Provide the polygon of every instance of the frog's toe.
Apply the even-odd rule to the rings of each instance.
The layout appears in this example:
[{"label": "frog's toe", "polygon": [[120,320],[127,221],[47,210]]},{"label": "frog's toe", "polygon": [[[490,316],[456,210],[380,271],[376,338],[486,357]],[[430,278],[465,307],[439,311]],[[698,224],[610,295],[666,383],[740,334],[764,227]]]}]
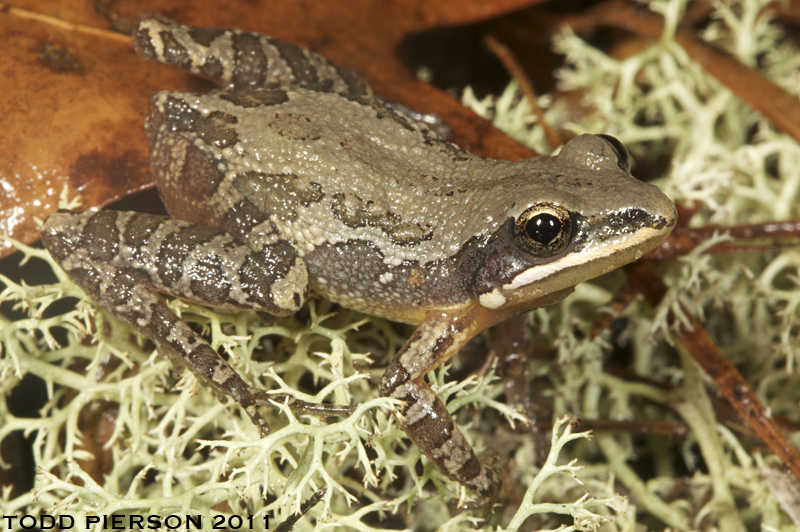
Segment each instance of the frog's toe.
[{"label": "frog's toe", "polygon": [[249,417],[254,425],[258,427],[263,438],[270,433],[270,428],[268,424],[259,413],[257,409],[258,399],[258,394],[263,393],[259,390],[253,388],[241,382],[241,386],[233,386],[231,390],[231,394],[235,401],[242,407]]}]

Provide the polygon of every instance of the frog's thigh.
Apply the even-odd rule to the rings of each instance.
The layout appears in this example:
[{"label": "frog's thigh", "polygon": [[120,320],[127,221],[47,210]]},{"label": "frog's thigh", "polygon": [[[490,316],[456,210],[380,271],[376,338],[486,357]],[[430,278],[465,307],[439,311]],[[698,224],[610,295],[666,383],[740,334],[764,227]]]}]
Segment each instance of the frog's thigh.
[{"label": "frog's thigh", "polygon": [[101,274],[116,275],[120,272],[127,272],[135,282],[148,289],[216,307],[264,311],[277,315],[288,315],[297,311],[304,303],[308,288],[307,270],[303,261],[286,241],[278,240],[257,252],[216,228],[153,215],[109,211],[77,213],[62,211],[50,216],[42,229],[45,246],[68,273],[92,272],[90,286],[85,288],[101,304],[106,290],[113,288]]},{"label": "frog's thigh", "polygon": [[237,179],[227,179],[218,164],[186,137],[174,131],[163,115],[155,114],[148,119],[148,135],[151,146],[150,165],[158,190],[171,217],[193,223],[209,225],[221,229],[257,252],[262,252],[266,261],[271,263],[277,255],[284,261],[291,257],[297,257],[295,251],[281,236],[280,232],[269,219],[271,194],[266,194],[256,199],[258,206],[237,189]]},{"label": "frog's thigh", "polygon": [[316,53],[294,45],[254,33],[210,28],[189,27],[165,23],[153,19],[140,22],[132,37],[135,50],[142,56],[169,64],[215,81],[224,86],[253,87],[284,87],[296,86],[327,92],[346,92],[358,96],[368,96],[371,92],[365,81],[358,75],[341,68]]},{"label": "frog's thigh", "polygon": [[494,472],[480,462],[442,402],[424,381],[424,375],[450,357],[475,333],[470,326],[460,330],[448,321],[429,320],[422,323],[409,340],[394,357],[381,380],[379,394],[404,401],[405,405],[399,410],[398,424],[424,454],[449,478],[463,484],[480,495],[489,505],[496,499],[500,486],[499,480]]},{"label": "frog's thigh", "polygon": [[269,261],[263,259],[264,251],[258,253],[214,228],[179,221],[159,216],[110,211],[75,213],[62,211],[50,216],[44,224],[42,233],[45,246],[71,278],[102,306],[119,319],[153,340],[178,368],[188,366],[201,382],[215,391],[219,396],[230,395],[245,408],[254,423],[266,431],[266,424],[255,410],[255,399],[246,384],[229,365],[154,294],[158,291],[219,307],[260,310],[283,315],[296,311],[304,302],[307,291],[307,276],[304,263],[289,245],[274,247]]}]

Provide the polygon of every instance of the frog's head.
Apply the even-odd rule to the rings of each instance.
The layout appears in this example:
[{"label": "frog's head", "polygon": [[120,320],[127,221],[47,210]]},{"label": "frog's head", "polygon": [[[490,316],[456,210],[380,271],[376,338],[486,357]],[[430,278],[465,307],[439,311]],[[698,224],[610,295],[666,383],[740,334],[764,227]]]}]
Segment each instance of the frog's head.
[{"label": "frog's head", "polygon": [[[519,193],[514,197],[504,225],[485,246],[480,269],[474,278],[473,295],[481,306],[505,315],[551,303],[565,296],[571,287],[635,260],[661,243],[672,230],[677,217],[675,205],[656,187],[631,177],[627,150],[616,138],[603,135],[582,135],[568,142],[559,154],[545,162],[544,171],[532,176],[524,176],[524,163],[520,163]],[[537,169],[543,169],[540,160]]]}]

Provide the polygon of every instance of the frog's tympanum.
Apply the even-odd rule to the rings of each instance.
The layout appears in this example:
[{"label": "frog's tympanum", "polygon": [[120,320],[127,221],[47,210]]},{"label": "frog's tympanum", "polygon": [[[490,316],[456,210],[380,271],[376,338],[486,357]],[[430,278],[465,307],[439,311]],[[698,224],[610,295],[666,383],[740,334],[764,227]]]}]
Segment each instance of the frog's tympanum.
[{"label": "frog's tympanum", "polygon": [[149,20],[141,23],[133,38],[138,53],[218,82],[222,88],[209,94],[161,92],[152,96],[152,112],[146,123],[150,166],[169,217],[110,211],[76,213],[63,210],[50,216],[42,229],[45,246],[75,282],[110,313],[154,341],[177,369],[186,366],[221,398],[230,394],[264,433],[269,429],[255,406],[264,402],[264,392],[249,387],[216,351],[166,307],[157,292],[216,307],[259,310],[282,316],[296,312],[305,302],[309,289],[346,307],[419,326],[390,363],[380,383],[380,394],[404,401],[395,416],[401,428],[445,475],[464,484],[487,502],[497,498],[499,477],[479,460],[424,377],[481,330],[519,313],[559,301],[577,284],[637,259],[665,239],[677,219],[674,204],[655,187],[632,178],[626,148],[611,136],[582,135],[569,141],[557,155],[512,162],[483,159],[464,151],[376,99],[362,78],[305,49],[252,33],[177,26]]}]

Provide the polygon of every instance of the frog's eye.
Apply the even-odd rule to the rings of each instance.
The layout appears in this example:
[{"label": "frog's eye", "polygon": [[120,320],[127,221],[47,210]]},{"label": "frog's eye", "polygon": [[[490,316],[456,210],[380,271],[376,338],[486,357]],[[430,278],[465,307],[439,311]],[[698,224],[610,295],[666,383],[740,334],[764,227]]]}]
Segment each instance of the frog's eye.
[{"label": "frog's eye", "polygon": [[630,168],[629,161],[629,155],[625,146],[616,138],[612,136],[604,134],[596,135],[607,141],[616,152],[617,154],[617,164],[624,172],[629,172]]},{"label": "frog's eye", "polygon": [[532,206],[525,211],[514,222],[514,236],[519,245],[528,252],[537,257],[544,258],[552,256],[564,250],[569,243],[573,232],[573,222],[571,214],[561,206],[543,203]]}]

